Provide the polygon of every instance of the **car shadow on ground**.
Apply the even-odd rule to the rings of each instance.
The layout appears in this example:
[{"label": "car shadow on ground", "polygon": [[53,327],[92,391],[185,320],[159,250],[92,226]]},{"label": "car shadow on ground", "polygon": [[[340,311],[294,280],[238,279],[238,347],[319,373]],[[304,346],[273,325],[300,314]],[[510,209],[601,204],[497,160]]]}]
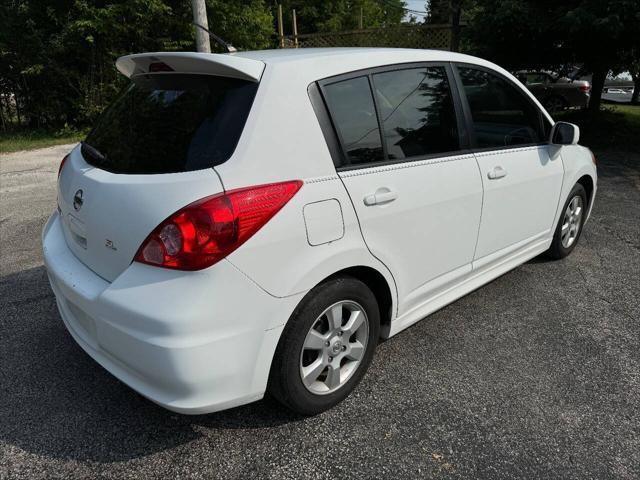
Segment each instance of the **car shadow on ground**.
[{"label": "car shadow on ground", "polygon": [[172,413],[152,403],[116,379],[94,361],[76,344],[63,325],[55,305],[55,300],[49,287],[44,266],[0,277],[0,307],[4,313],[2,321],[3,333],[0,343],[2,358],[0,369],[2,389],[0,408],[0,440],[29,452],[50,457],[101,462],[121,461],[146,456],[187,443],[201,436],[199,428],[223,429],[268,428],[304,419],[283,408],[270,399],[218,413],[196,416],[188,416]]}]

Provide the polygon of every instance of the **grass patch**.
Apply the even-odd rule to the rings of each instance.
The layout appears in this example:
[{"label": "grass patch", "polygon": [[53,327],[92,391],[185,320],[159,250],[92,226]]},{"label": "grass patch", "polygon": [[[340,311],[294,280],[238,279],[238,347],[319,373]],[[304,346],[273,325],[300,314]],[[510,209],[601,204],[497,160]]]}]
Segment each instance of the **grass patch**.
[{"label": "grass patch", "polygon": [[604,105],[599,112],[592,112],[585,110],[571,110],[554,115],[554,119],[574,123],[580,127],[580,144],[597,149],[612,149],[626,151],[637,151],[640,134],[640,106],[634,105]]},{"label": "grass patch", "polygon": [[29,131],[27,130],[18,130],[14,131],[0,132],[0,153],[4,153],[41,148],[51,146],[78,142],[86,136],[86,132],[82,131],[69,131],[55,132],[36,130]]}]

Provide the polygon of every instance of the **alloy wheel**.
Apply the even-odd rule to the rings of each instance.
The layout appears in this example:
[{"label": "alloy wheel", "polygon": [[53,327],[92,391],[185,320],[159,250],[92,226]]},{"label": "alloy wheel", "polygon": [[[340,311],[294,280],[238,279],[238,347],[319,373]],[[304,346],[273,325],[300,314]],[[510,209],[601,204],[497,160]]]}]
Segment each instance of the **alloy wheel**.
[{"label": "alloy wheel", "polygon": [[583,201],[580,195],[576,195],[571,200],[567,206],[564,215],[564,217],[561,229],[561,240],[564,248],[568,248],[572,246],[577,239],[580,230],[583,213]]},{"label": "alloy wheel", "polygon": [[366,351],[369,333],[369,321],[365,311],[358,303],[351,301],[340,301],[327,308],[314,322],[305,339],[300,358],[300,375],[307,390],[314,394],[321,395],[332,393],[339,389],[350,379],[361,363]]}]

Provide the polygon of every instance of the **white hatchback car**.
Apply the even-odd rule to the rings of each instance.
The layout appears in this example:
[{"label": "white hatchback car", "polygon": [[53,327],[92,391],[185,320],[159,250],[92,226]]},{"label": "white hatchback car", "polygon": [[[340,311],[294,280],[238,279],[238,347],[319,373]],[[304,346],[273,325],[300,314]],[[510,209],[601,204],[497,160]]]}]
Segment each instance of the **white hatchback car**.
[{"label": "white hatchback car", "polygon": [[541,253],[560,259],[573,251],[593,204],[596,187],[596,162],[588,149],[578,145],[578,127],[565,123],[555,123],[539,103],[508,71],[481,59],[442,51],[379,49],[300,49],[223,54],[151,53],[121,57],[115,65],[132,83],[98,121],[86,140],[61,161],[58,184],[58,208],[43,229],[44,258],[61,316],[75,341],[104,368],[149,399],[173,411],[194,414],[220,410],[257,400],[267,392],[298,413],[315,414],[341,402],[364,376],[379,338],[389,338],[436,310]]}]

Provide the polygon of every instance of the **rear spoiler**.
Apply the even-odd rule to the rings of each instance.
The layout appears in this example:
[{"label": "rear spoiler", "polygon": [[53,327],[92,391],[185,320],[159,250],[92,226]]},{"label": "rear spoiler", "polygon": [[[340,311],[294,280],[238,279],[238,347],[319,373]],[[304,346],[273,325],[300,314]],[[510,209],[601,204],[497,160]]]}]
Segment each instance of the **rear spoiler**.
[{"label": "rear spoiler", "polygon": [[263,62],[256,60],[228,54],[214,54],[190,52],[160,52],[156,53],[133,54],[121,57],[116,60],[116,68],[124,75],[129,78],[144,74],[161,72],[165,74],[173,72],[179,73],[203,74],[236,78],[255,82],[259,81],[265,67]]}]

